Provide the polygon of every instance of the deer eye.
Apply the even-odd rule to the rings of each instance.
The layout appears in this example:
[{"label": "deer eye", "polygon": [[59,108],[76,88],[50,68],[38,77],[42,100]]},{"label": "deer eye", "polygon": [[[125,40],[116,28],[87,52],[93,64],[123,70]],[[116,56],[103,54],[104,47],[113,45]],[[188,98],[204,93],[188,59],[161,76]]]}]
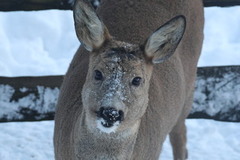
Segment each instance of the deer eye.
[{"label": "deer eye", "polygon": [[137,86],[139,86],[141,82],[141,79],[143,78],[139,77],[135,77],[132,81],[132,85]]},{"label": "deer eye", "polygon": [[94,76],[95,80],[103,80],[103,76],[101,72],[99,70],[95,70],[95,78]]}]

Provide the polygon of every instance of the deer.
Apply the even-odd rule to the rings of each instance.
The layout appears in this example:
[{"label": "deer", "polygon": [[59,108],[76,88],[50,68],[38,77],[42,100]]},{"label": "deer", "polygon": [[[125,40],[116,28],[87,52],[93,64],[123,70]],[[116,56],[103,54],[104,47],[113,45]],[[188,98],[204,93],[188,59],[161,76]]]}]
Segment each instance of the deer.
[{"label": "deer", "polygon": [[187,159],[188,153],[186,145],[187,141],[185,120],[191,109],[198,61],[201,51],[203,39],[203,29],[204,21],[202,0],[102,0],[96,11],[87,0],[76,0],[73,9],[74,22],[76,34],[81,44],[74,57],[63,80],[55,114],[54,143],[55,160],[158,160],[161,153],[163,143],[169,134],[174,160],[182,160]]}]

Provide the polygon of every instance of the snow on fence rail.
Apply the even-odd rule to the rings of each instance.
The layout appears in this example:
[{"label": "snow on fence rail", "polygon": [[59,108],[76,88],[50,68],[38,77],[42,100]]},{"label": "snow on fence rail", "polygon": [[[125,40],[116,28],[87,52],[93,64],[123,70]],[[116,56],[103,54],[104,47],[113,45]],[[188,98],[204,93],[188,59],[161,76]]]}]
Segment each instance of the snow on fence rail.
[{"label": "snow on fence rail", "polygon": [[[42,1],[36,0],[1,0],[0,3],[0,11],[26,11],[39,10],[54,9],[67,10],[71,10],[74,2],[74,0],[40,0]],[[237,5],[240,5],[240,0],[203,0],[204,6],[207,7],[216,6],[225,7]],[[99,0],[88,0],[92,2],[92,4],[97,5],[99,2]]]},{"label": "snow on fence rail", "polygon": [[[63,79],[63,76],[47,76],[43,77],[15,77],[10,78],[6,77],[0,77],[0,122],[21,121],[53,120],[54,118],[55,107],[59,93],[59,89]],[[226,66],[222,67],[210,67],[198,68],[193,108],[188,118],[201,118],[232,122],[240,122],[240,66]]]},{"label": "snow on fence rail", "polygon": [[222,121],[240,122],[240,66],[221,66],[219,67],[202,67],[198,68],[196,84],[195,88],[193,108],[188,118],[201,118],[212,119]]},{"label": "snow on fence rail", "polygon": [[57,100],[59,93],[59,89],[62,82],[63,76],[46,76],[42,77],[0,77],[0,122],[17,121],[27,121],[48,120],[52,120],[54,117],[55,108]]}]

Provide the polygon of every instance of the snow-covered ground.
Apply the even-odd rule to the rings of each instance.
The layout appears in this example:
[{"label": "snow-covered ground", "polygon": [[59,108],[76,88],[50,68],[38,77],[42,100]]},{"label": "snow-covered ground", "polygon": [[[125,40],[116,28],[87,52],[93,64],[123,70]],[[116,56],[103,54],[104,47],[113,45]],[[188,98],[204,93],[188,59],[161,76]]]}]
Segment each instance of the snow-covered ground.
[{"label": "snow-covered ground", "polygon": [[[53,148],[52,139],[54,123],[53,121],[44,121],[42,122],[30,122],[10,123],[6,123],[0,124],[0,160],[54,160]],[[239,160],[240,156],[240,125],[235,123],[228,123],[205,120],[187,120],[188,132],[188,140],[189,156],[189,160]],[[161,156],[162,160],[172,160],[172,153],[170,145],[168,140],[164,145],[163,152]]]},{"label": "snow-covered ground", "polygon": [[[75,35],[71,11],[54,11],[27,12],[0,12],[0,76],[16,76],[51,75],[64,74],[79,44]],[[205,37],[203,52],[199,62],[199,66],[228,65],[240,65],[240,18],[240,7],[224,8],[214,8],[205,9],[206,16]],[[240,123],[227,123],[208,120],[187,120],[188,134],[188,138],[189,160],[204,160],[208,159],[215,160],[240,160]],[[44,121],[42,122],[0,123],[0,160],[54,160],[52,142],[54,121]],[[167,160],[172,159],[171,148],[168,139],[164,145],[163,152],[160,159]]]}]

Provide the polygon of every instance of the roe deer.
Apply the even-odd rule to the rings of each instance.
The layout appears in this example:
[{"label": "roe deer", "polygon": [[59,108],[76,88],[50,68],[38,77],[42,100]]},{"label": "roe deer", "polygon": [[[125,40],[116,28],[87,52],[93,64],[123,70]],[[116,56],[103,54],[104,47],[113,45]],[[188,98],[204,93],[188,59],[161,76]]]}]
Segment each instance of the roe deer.
[{"label": "roe deer", "polygon": [[76,0],[74,7],[74,17],[77,36],[82,44],[73,59],[63,82],[58,102],[55,119],[54,144],[56,160],[92,160],[96,159],[107,160],[155,160],[159,158],[163,142],[169,133],[175,160],[187,159],[185,119],[191,109],[197,64],[201,49],[203,38],[203,26],[204,22],[202,0],[102,0],[101,4],[96,13],[87,0]]}]

